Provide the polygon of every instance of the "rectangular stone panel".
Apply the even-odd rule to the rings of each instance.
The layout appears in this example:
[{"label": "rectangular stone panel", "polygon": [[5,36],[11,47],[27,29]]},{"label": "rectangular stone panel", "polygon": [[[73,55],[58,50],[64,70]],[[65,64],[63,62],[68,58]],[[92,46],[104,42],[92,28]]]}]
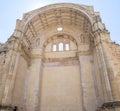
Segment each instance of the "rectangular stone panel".
[{"label": "rectangular stone panel", "polygon": [[42,80],[41,96],[40,107],[40,111],[82,111],[81,108],[81,98],[80,81],[80,76],[79,65],[75,65],[77,66],[63,66],[55,67],[57,66],[49,67],[44,67],[43,71]]}]

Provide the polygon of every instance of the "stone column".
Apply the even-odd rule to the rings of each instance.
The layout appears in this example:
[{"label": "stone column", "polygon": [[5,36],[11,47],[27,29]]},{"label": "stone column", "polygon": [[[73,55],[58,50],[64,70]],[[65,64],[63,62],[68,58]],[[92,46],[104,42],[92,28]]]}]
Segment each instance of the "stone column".
[{"label": "stone column", "polygon": [[107,68],[108,73],[110,81],[113,98],[113,101],[120,101],[120,97],[119,86],[116,78],[115,77],[116,74],[114,73],[119,73],[119,69],[115,68],[117,69],[114,68],[117,66],[114,65],[116,62],[113,57],[110,50],[110,53],[107,46],[108,45],[104,42],[103,41],[102,45],[105,57]]},{"label": "stone column", "polygon": [[6,54],[7,50],[4,52],[0,52],[0,104],[1,102],[2,96],[4,88],[6,76],[5,72],[6,70],[6,65],[5,64],[6,60],[5,62],[6,56]]},{"label": "stone column", "polygon": [[7,43],[8,49],[9,51],[7,52],[6,59],[6,70],[4,75],[6,75],[5,86],[3,94],[2,103],[2,104],[7,105],[12,105],[12,102],[14,85],[16,74],[17,69],[20,56],[20,52],[21,48],[20,38],[22,37],[23,33],[22,31],[24,26],[24,22],[20,21],[22,20],[17,20],[16,25],[15,31],[14,32],[10,38],[8,39]]},{"label": "stone column", "polygon": [[[95,92],[93,76],[93,63],[92,65],[93,61],[92,63],[93,59],[91,53],[89,44],[80,44],[79,46],[78,57],[79,55],[80,69],[81,85],[80,89],[81,87],[82,101],[82,107],[83,107],[82,111],[93,111],[97,108],[96,107]],[[91,102],[92,100],[92,104]]]},{"label": "stone column", "polygon": [[[111,88],[112,98],[112,102],[119,101],[120,101],[120,97],[119,86],[117,79],[115,77],[116,73],[120,72],[118,71],[120,70],[114,67],[116,67],[115,64],[116,62],[114,58],[111,53],[111,51],[109,51],[109,47],[108,47],[106,42],[102,42],[101,44],[105,58],[106,63],[106,67],[109,79]],[[113,107],[113,111],[119,111],[120,109],[119,107],[115,107],[114,109]]]},{"label": "stone column", "polygon": [[40,92],[41,86],[42,70],[42,66],[43,66],[42,62],[43,64],[42,59],[42,55],[40,54],[40,50],[38,50],[34,49],[33,51],[32,49],[32,57],[29,74],[29,80],[28,85],[29,83],[27,90],[27,99],[26,103],[27,101],[26,106],[27,104],[26,108],[27,110],[25,111],[39,111],[40,103]]},{"label": "stone column", "polygon": [[[100,56],[101,61],[101,65],[102,63],[104,67],[103,68],[105,81],[106,83],[107,93],[108,97],[107,101],[112,101],[112,102],[116,101],[120,101],[120,96],[119,87],[116,79],[115,78],[115,72],[117,72],[118,71],[119,73],[119,69],[115,69],[115,61],[113,57],[111,52],[112,52],[109,47],[108,44],[110,42],[109,38],[109,34],[106,30],[102,31],[98,30],[99,31],[94,32],[96,45],[96,50],[98,50],[99,54],[101,57]],[[116,111],[118,111],[117,108]]]},{"label": "stone column", "polygon": [[96,53],[98,58],[98,62],[100,69],[101,74],[101,78],[104,84],[105,82],[105,85],[103,85],[104,99],[105,102],[110,101],[114,100],[113,99],[111,89],[109,77],[106,64],[105,56],[103,51],[101,37],[100,38],[100,33],[102,33],[102,31],[98,30],[94,32],[94,38]]},{"label": "stone column", "polygon": [[[108,101],[107,87],[107,85],[109,82],[106,83],[106,81],[108,77],[107,77],[105,81],[104,68],[103,69],[104,66],[102,61],[103,61],[101,58],[101,54],[99,50],[98,46],[95,46],[95,51],[97,59],[99,72],[101,82],[102,88],[102,90],[101,88],[103,95],[102,93],[103,97],[103,102]],[[101,103],[100,107],[102,105]]]}]

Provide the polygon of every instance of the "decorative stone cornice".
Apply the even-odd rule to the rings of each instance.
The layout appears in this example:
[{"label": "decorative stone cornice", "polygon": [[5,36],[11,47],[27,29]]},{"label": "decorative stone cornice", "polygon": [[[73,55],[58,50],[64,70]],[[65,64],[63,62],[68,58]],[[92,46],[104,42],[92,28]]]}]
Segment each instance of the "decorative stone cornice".
[{"label": "decorative stone cornice", "polygon": [[12,35],[8,40],[6,44],[8,48],[8,50],[12,50],[16,52],[19,52],[21,47],[20,44],[21,46],[20,39],[17,37]]},{"label": "decorative stone cornice", "polygon": [[92,32],[92,35],[93,33],[94,37],[101,36],[103,34],[104,35],[105,34],[109,34],[108,30],[102,30],[98,29],[98,30]]},{"label": "decorative stone cornice", "polygon": [[77,51],[77,56],[80,56],[85,55],[83,56],[87,55],[90,55],[91,53],[91,51],[79,51],[78,53]]},{"label": "decorative stone cornice", "polygon": [[26,46],[23,42],[21,45],[21,47],[24,51],[25,53],[29,55],[30,53],[30,47]]},{"label": "decorative stone cornice", "polygon": [[32,59],[37,58],[38,58],[42,59],[43,57],[43,49],[39,48],[41,49],[32,49],[31,51],[31,55],[30,55]]},{"label": "decorative stone cornice", "polygon": [[36,55],[31,55],[31,59],[43,59],[43,56],[38,54],[34,54]]},{"label": "decorative stone cornice", "polygon": [[94,46],[96,46],[103,42],[111,42],[109,32],[107,30],[103,30],[103,31],[98,29],[98,30],[95,31],[91,33],[92,36],[94,40]]}]

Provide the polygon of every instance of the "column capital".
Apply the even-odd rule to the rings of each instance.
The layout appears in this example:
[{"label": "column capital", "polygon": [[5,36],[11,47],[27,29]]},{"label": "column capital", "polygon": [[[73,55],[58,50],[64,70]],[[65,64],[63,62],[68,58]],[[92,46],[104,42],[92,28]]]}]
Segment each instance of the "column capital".
[{"label": "column capital", "polygon": [[90,44],[86,44],[82,43],[84,44],[79,44],[78,49],[77,55],[89,55],[91,53]]},{"label": "column capital", "polygon": [[101,31],[102,30],[96,30],[96,31],[91,33],[93,37],[94,41],[94,44],[95,46],[103,42],[111,42],[109,32],[105,30]]},{"label": "column capital", "polygon": [[20,39],[15,36],[12,35],[8,40],[6,44],[7,44],[8,50],[11,52],[16,52],[14,53],[20,52],[21,47],[20,40]]},{"label": "column capital", "polygon": [[43,59],[43,48],[38,48],[40,49],[34,48],[36,49],[31,49],[31,58],[36,59]]},{"label": "column capital", "polygon": [[85,55],[83,56],[87,55],[90,55],[92,53],[89,51],[78,51],[77,54],[77,56],[80,56]]}]

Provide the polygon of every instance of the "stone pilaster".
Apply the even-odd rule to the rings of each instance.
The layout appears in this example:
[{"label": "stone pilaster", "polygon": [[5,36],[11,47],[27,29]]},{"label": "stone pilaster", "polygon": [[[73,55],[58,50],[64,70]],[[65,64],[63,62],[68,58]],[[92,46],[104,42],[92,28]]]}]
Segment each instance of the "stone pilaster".
[{"label": "stone pilaster", "polygon": [[27,102],[26,107],[27,111],[39,111],[40,103],[40,94],[41,84],[42,72],[42,68],[43,64],[41,63],[43,63],[42,59],[42,55],[40,54],[40,50],[42,49],[38,50],[33,49],[31,53],[32,53],[31,59],[32,59],[31,61],[29,77],[28,84],[29,84],[27,90]]},{"label": "stone pilaster", "polygon": [[118,83],[116,79],[115,78],[115,73],[119,72],[119,69],[115,70],[114,71],[115,67],[115,64],[114,66],[115,62],[114,60],[113,62],[113,58],[111,57],[113,57],[111,51],[110,52],[108,45],[106,44],[110,42],[106,37],[110,38],[109,37],[109,33],[106,31],[107,32],[101,31],[103,32],[97,32],[96,34],[100,36],[98,37],[102,40],[101,41],[99,45],[99,49],[101,49],[104,60],[105,65],[106,67],[105,66],[106,70],[105,68],[108,77],[111,90],[111,97],[112,95],[111,101],[114,101],[112,102],[116,101],[120,101],[120,95]]},{"label": "stone pilaster", "polygon": [[107,32],[105,31],[98,30],[94,32],[94,40],[95,48],[98,60],[98,62],[100,69],[99,69],[101,73],[100,72],[101,76],[101,81],[106,85],[103,85],[103,91],[104,95],[103,93],[105,99],[103,100],[106,101],[112,101],[113,99],[112,95],[110,82],[109,78],[109,74],[108,74],[106,62],[104,53],[102,45],[102,42],[101,35],[105,35],[103,34]]},{"label": "stone pilaster", "polygon": [[[93,72],[93,64],[92,64],[93,62],[90,48],[89,44],[80,44],[79,46],[78,57],[79,55],[80,69],[81,85],[80,89],[81,87],[82,100],[82,104],[83,108],[82,111],[92,111],[96,109],[96,103],[95,92],[94,87]],[[90,102],[92,99],[92,102],[95,102],[91,104]]]},{"label": "stone pilaster", "polygon": [[105,78],[103,72],[104,74],[104,71],[103,66],[104,68],[101,58],[101,54],[98,47],[96,45],[95,50],[95,51],[97,59],[98,69],[99,71],[98,72],[100,79],[101,82],[100,82],[102,86],[102,88],[101,88],[103,95],[102,93],[103,97],[100,98],[103,99],[101,98],[105,99],[102,101],[107,101],[108,99],[107,90],[106,89],[107,85],[105,84],[109,84],[105,82]]},{"label": "stone pilaster", "polygon": [[111,61],[109,57],[111,56],[111,54],[105,46],[105,45],[102,44],[111,42],[110,38],[109,33],[106,29],[104,24],[102,22],[99,16],[96,16],[95,23],[93,25],[94,40],[95,44],[96,53],[98,57],[98,61],[100,68],[100,72],[102,72],[101,76],[103,73],[103,77],[102,81],[105,83],[105,87],[103,87],[103,89],[105,101],[113,101],[113,102],[119,98],[119,93],[116,81],[114,79],[113,66],[115,65],[111,64],[110,60]]},{"label": "stone pilaster", "polygon": [[107,68],[108,73],[110,81],[113,98],[113,101],[120,101],[120,95],[118,82],[115,76],[119,73],[119,69],[116,68],[115,64],[116,62],[113,57],[110,50],[109,51],[109,47],[108,47],[106,42],[103,42],[102,45],[105,57]]},{"label": "stone pilaster", "polygon": [[6,64],[5,66],[6,59],[5,61],[6,57],[7,51],[3,52],[0,52],[0,62],[1,60],[0,65],[0,103],[1,103],[3,92],[5,84],[6,76],[6,72],[5,74],[6,68]]},{"label": "stone pilaster", "polygon": [[20,55],[20,49],[21,45],[20,47],[20,42],[18,38],[13,36],[8,40],[9,50],[7,54],[6,61],[6,68],[7,66],[6,71],[6,78],[7,76],[4,90],[2,101],[2,104],[7,105],[12,105],[13,93],[14,86],[16,74],[17,69],[18,65],[18,63]]},{"label": "stone pilaster", "polygon": [[[112,102],[120,101],[120,97],[119,86],[118,82],[115,76],[116,76],[116,75],[119,71],[120,70],[115,68],[116,66],[115,65],[115,61],[112,57],[111,51],[109,51],[109,47],[105,47],[107,46],[107,43],[106,42],[102,42],[102,45],[101,43],[105,57],[106,62],[106,66],[109,78],[111,88],[112,98],[113,96]],[[119,107],[114,107],[112,111],[119,111],[120,109]]]},{"label": "stone pilaster", "polygon": [[[84,107],[84,103],[83,92],[82,81],[82,77],[81,73],[82,75],[81,70],[81,64],[80,67],[80,87],[81,95],[80,93],[81,97],[81,104],[82,102],[81,107],[82,109],[80,110],[85,111]],[[78,52],[79,59],[79,63],[80,61],[80,54]]]}]

